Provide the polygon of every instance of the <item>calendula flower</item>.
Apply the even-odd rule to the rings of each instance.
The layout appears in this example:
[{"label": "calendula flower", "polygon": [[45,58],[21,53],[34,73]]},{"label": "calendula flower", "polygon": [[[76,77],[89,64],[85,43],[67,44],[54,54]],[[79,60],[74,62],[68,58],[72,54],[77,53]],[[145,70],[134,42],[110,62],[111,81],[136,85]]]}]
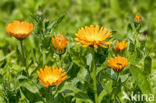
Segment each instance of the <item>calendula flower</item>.
[{"label": "calendula flower", "polygon": [[123,57],[119,56],[113,58],[110,58],[108,61],[109,65],[113,70],[117,71],[121,71],[122,70],[129,64],[127,59]]},{"label": "calendula flower", "polygon": [[109,45],[113,42],[108,41],[107,39],[111,37],[112,37],[111,32],[108,32],[106,28],[101,27],[101,29],[98,25],[96,26],[90,25],[90,27],[86,26],[85,27],[78,30],[78,33],[75,34],[76,36],[75,40],[78,41],[78,44],[82,44],[84,48],[85,47],[92,46],[95,48],[99,48],[97,47],[100,46],[104,48],[105,48],[109,47],[106,45],[110,44]]},{"label": "calendula flower", "polygon": [[60,35],[57,37],[55,33],[55,37],[56,38],[52,37],[52,42],[54,46],[55,49],[60,51],[64,50],[67,46],[68,42],[68,38],[66,38],[62,35]]},{"label": "calendula flower", "polygon": [[41,82],[45,84],[44,87],[46,87],[58,85],[64,81],[67,77],[66,73],[64,72],[63,72],[62,68],[53,68],[55,67],[51,68],[50,66],[45,66],[45,67],[43,70],[41,67],[40,71],[37,71],[40,81]]},{"label": "calendula flower", "polygon": [[141,20],[141,16],[137,15],[136,15],[134,19],[135,21],[140,22]]},{"label": "calendula flower", "polygon": [[128,46],[128,42],[124,41],[119,42],[118,40],[114,48],[116,50],[114,51],[119,51],[120,52],[124,51],[127,46]]},{"label": "calendula flower", "polygon": [[25,39],[29,34],[30,36],[31,31],[32,33],[33,28],[33,24],[31,23],[29,23],[24,21],[20,22],[22,21],[15,21],[12,23],[8,24],[7,28],[6,26],[6,31],[11,35],[18,39]]}]

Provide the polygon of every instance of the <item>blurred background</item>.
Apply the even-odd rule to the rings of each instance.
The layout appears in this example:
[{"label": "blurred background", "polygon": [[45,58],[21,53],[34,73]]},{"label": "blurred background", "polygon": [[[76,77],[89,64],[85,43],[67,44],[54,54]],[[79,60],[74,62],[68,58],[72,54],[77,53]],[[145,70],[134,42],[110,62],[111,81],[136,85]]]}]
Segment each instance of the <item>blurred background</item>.
[{"label": "blurred background", "polygon": [[[78,28],[83,27],[83,26],[92,24],[97,25],[95,24],[109,28],[109,30],[118,32],[116,34],[112,34],[118,39],[121,39],[125,37],[126,37],[127,30],[127,26],[130,20],[134,20],[133,19],[136,15],[140,15],[142,17],[143,23],[143,28],[142,32],[146,34],[148,38],[147,39],[147,44],[146,46],[153,60],[152,68],[155,69],[156,67],[156,12],[156,0],[0,0],[0,54],[0,58],[4,57],[8,52],[9,51],[13,50],[17,47],[18,43],[18,41],[14,38],[7,34],[5,28],[6,27],[8,23],[12,22],[15,20],[20,20],[32,22],[31,15],[38,13],[44,13],[47,17],[48,19],[53,20],[54,20],[65,13],[65,17],[63,20],[59,25],[59,26],[53,31],[58,33],[60,32],[67,35],[73,35],[77,32]],[[33,32],[25,41],[25,45],[28,49],[29,48],[35,47],[34,38]],[[4,49],[5,47],[6,52],[2,51],[2,47]]]}]

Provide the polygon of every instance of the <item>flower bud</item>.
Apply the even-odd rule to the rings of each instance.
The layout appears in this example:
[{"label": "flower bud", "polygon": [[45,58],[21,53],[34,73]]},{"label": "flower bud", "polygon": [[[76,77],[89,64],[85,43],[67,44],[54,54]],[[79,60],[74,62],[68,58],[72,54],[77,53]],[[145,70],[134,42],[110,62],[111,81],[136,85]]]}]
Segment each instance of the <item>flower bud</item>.
[{"label": "flower bud", "polygon": [[145,42],[147,39],[146,35],[143,33],[144,34],[140,34],[138,38],[140,42]]}]

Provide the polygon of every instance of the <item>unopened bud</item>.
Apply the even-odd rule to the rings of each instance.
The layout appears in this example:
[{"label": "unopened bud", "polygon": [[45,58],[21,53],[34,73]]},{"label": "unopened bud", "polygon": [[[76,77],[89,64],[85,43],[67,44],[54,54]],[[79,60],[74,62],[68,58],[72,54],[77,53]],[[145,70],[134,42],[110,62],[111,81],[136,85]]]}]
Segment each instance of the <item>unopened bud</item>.
[{"label": "unopened bud", "polygon": [[147,38],[145,34],[144,33],[138,36],[140,37],[138,38],[140,42],[145,42]]},{"label": "unopened bud", "polygon": [[141,16],[137,15],[136,15],[134,19],[135,22],[140,22],[142,20]]},{"label": "unopened bud", "polygon": [[42,15],[43,14],[43,10],[37,10],[37,13],[38,15]]}]

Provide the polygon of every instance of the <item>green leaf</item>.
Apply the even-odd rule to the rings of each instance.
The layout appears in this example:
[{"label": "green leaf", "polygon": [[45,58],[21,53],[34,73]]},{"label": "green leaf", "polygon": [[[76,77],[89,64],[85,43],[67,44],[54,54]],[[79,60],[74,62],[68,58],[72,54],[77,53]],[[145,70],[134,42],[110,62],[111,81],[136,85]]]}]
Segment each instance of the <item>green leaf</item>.
[{"label": "green leaf", "polygon": [[152,90],[151,92],[151,86],[148,80],[147,79],[147,78],[144,73],[140,70],[141,69],[133,65],[130,65],[130,71],[132,75],[132,76],[138,85],[141,90],[144,94],[151,94]]},{"label": "green leaf", "polygon": [[129,51],[132,53],[130,54],[134,53],[135,49],[135,46],[131,41],[129,45]]},{"label": "green leaf", "polygon": [[42,38],[40,46],[42,47],[40,48],[48,49],[46,48],[50,47],[51,41],[51,37],[46,37]]},{"label": "green leaf", "polygon": [[80,67],[86,67],[86,58],[85,58],[87,54],[86,51],[88,49],[84,49],[76,47],[71,47],[71,51],[70,54],[73,62],[79,66]]},{"label": "green leaf", "polygon": [[86,79],[87,73],[88,73],[87,69],[83,68],[80,68],[80,70],[77,75],[76,80],[82,82],[83,83]]},{"label": "green leaf", "polygon": [[19,89],[18,91],[9,91],[7,94],[8,100],[9,98],[9,103],[18,103],[19,100],[21,96]]},{"label": "green leaf", "polygon": [[92,54],[90,53],[86,56],[87,60],[87,65],[89,66],[91,64],[92,60]]},{"label": "green leaf", "polygon": [[133,30],[133,28],[130,22],[127,27],[127,30],[128,32]]},{"label": "green leaf", "polygon": [[17,78],[18,81],[21,82],[28,79],[27,78],[27,77],[23,75],[19,75]]},{"label": "green leaf", "polygon": [[27,88],[23,87],[21,87],[21,90],[26,98],[28,99],[30,103],[34,103],[38,101],[41,101],[42,99],[42,97],[38,94],[40,93],[33,93],[33,92],[28,90]]},{"label": "green leaf", "polygon": [[[113,88],[113,93],[115,96],[119,94],[121,91],[121,86],[122,88],[121,83],[122,85],[121,80],[120,78],[117,83]],[[115,82],[114,83],[115,85]]]},{"label": "green leaf", "polygon": [[20,83],[21,87],[24,87],[30,91],[30,92],[35,93],[39,93],[39,91],[36,83],[34,83],[30,80],[26,79],[21,82]]},{"label": "green leaf", "polygon": [[54,101],[54,103],[66,103],[65,100],[64,95],[63,97],[62,93],[59,93],[59,94],[55,96]]},{"label": "green leaf", "polygon": [[63,88],[64,84],[64,82],[62,83],[61,84],[57,86],[55,94],[60,90]]},{"label": "green leaf", "polygon": [[83,102],[88,103],[93,103],[89,97],[88,96],[88,95],[82,92],[77,92],[79,93],[76,93],[74,98],[78,99],[78,101],[83,101],[81,102],[77,102],[80,103],[85,103]]},{"label": "green leaf", "polygon": [[88,95],[82,92],[79,92],[75,94],[75,97],[87,100],[88,99],[89,99]]},{"label": "green leaf", "polygon": [[98,102],[101,103],[104,97],[105,96],[111,93],[113,89],[112,88],[113,82],[112,81],[108,81],[105,85],[103,90],[102,91],[99,95],[98,98]]},{"label": "green leaf", "polygon": [[55,29],[57,27],[59,23],[61,23],[65,16],[66,15],[63,15],[60,17],[55,21],[53,26],[54,26]]},{"label": "green leaf", "polygon": [[83,92],[75,86],[70,82],[65,82],[63,87],[62,88],[58,93],[64,92],[65,93],[72,93],[73,94],[74,93],[75,94],[79,92]]},{"label": "green leaf", "polygon": [[74,62],[71,68],[71,69],[68,70],[67,75],[70,76],[71,79],[75,78],[80,70],[80,69]]},{"label": "green leaf", "polygon": [[151,72],[152,60],[150,56],[146,56],[144,60],[144,70],[145,74],[149,75]]}]

